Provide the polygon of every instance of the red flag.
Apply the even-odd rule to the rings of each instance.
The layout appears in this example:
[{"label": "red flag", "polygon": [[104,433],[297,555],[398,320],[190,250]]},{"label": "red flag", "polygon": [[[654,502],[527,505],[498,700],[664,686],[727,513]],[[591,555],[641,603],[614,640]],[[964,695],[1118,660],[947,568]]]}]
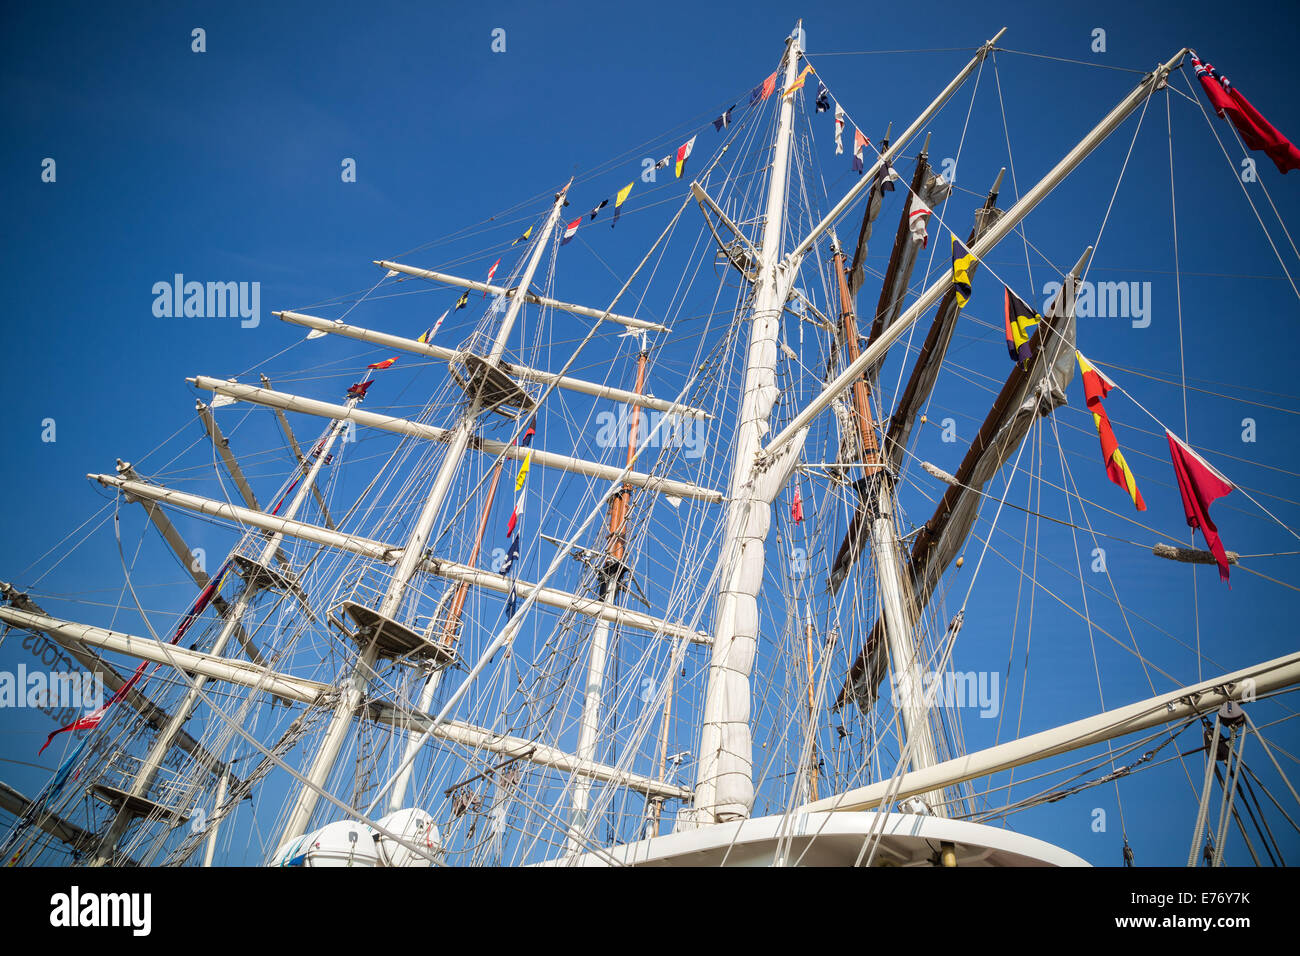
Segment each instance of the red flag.
[{"label": "red flag", "polygon": [[38,756],[46,749],[57,735],[66,732],[72,732],[97,727],[107,710],[124,697],[148,663],[143,661],[138,667],[133,677],[129,680],[101,707],[68,725],[59,728],[51,732],[38,752]]},{"label": "red flag", "polygon": [[773,93],[776,87],[777,73],[774,71],[764,82],[762,86],[760,99],[765,99]]},{"label": "red flag", "polygon": [[[489,270],[486,281],[488,285],[491,283],[501,260],[499,257],[493,264]],[[486,298],[487,290],[484,290],[484,298]]]},{"label": "red flag", "polygon": [[387,369],[396,363],[398,357],[392,357],[377,363],[369,364],[367,367],[368,369],[377,370]]},{"label": "red flag", "polygon": [[800,523],[804,518],[800,487],[796,486],[795,492],[791,508],[791,512],[792,518],[796,524]]},{"label": "red flag", "polygon": [[1292,169],[1300,169],[1300,150],[1264,118],[1245,97],[1208,63],[1204,64],[1193,54],[1192,62],[1199,80],[1218,115],[1230,120],[1249,149],[1266,152],[1283,175]]},{"label": "red flag", "polygon": [[1227,581],[1229,576],[1227,555],[1209,511],[1210,504],[1234,490],[1235,486],[1189,447],[1167,430],[1171,455],[1188,525],[1200,529],[1218,565],[1221,580]]}]

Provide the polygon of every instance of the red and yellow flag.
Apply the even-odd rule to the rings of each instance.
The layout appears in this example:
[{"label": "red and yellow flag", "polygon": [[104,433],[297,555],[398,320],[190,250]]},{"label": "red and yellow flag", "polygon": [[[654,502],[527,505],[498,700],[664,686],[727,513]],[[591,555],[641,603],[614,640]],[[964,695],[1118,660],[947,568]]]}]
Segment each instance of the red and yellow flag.
[{"label": "red and yellow flag", "polygon": [[785,92],[784,96],[791,96],[795,92],[803,87],[807,76],[815,71],[812,66],[808,64],[797,78]]},{"label": "red and yellow flag", "polygon": [[1109,479],[1126,490],[1139,511],[1146,511],[1146,505],[1138,489],[1132,472],[1119,448],[1110,421],[1101,401],[1114,386],[1113,382],[1091,364],[1077,349],[1076,354],[1081,372],[1086,398],[1086,403],[1093,416],[1099,435],[1103,457]]}]

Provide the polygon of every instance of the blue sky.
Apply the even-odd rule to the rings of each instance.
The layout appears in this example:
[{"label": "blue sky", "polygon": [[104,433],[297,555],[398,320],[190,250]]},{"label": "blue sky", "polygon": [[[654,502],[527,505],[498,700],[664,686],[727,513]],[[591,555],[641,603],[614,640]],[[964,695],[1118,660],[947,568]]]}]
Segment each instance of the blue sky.
[{"label": "blue sky", "polygon": [[[760,2],[742,5],[562,4],[427,5],[345,4],[34,6],[7,8],[0,37],[0,172],[6,185],[1,276],[7,291],[0,362],[8,405],[0,427],[0,578],[24,585],[23,570],[103,503],[83,476],[139,455],[178,429],[196,430],[186,374],[234,375],[298,341],[302,333],[269,317],[270,309],[301,308],[370,287],[380,276],[372,264],[531,199],[578,175],[574,207],[586,209],[635,177],[642,155],[658,158],[681,137],[659,132],[704,123],[773,69],[785,34],[800,15],[817,72],[869,135],[906,125],[969,56],[965,51],[818,57],[827,52],[972,48],[1007,25],[1003,48],[1145,70],[1189,44],[1214,61],[1279,129],[1300,137],[1300,102],[1294,96],[1294,5],[1152,4],[951,4],[930,8]],[[1186,374],[1204,389],[1187,397],[1192,441],[1293,528],[1300,453],[1294,448],[1297,300],[1196,107],[1179,96],[1172,101]],[[1171,236],[1165,101],[1154,98],[1094,265],[1096,277],[1152,282],[1153,326],[1142,330],[1112,319],[1080,327],[1080,348],[1099,360],[1177,382],[1180,364]],[[998,66],[1020,188],[1034,181],[1138,79],[1131,73],[1002,53]],[[1201,635],[1225,670],[1291,651],[1294,591],[1234,571],[1231,593],[1204,568],[1197,576]],[[1134,126],[1130,123],[1029,221],[1030,237],[1054,262],[1068,264],[1095,238]],[[235,320],[155,318],[151,288],[178,273],[202,280],[261,282],[261,323],[245,330]],[[1146,841],[1138,862],[1177,862],[1192,822],[1187,785],[1167,767],[1163,785],[1126,791],[1129,837]],[[1111,568],[1132,607],[1180,635],[1193,629],[1187,581],[1135,548],[1111,550]],[[1161,437],[1123,427],[1156,428],[1126,399],[1108,404],[1152,509],[1144,520],[1172,535],[1185,534]],[[1111,789],[1046,809],[1029,831],[1102,864],[1118,861],[1118,836],[1090,833],[1088,810],[1114,803]],[[995,85],[983,77],[957,183],[982,195],[1007,154]],[[1098,709],[1088,645],[1035,638],[1058,677],[1061,718]],[[1226,545],[1247,555],[1295,551],[1295,539],[1238,497],[1215,507]],[[662,206],[590,241],[613,270],[630,269],[666,218]],[[109,542],[54,570],[40,587],[56,594],[115,583],[121,571]],[[560,297],[595,304],[617,289],[614,278],[585,247],[560,280]],[[1070,466],[1086,495],[1122,511],[1126,501],[1095,462],[1095,436],[1074,434],[1070,443],[1093,458]],[[1111,372],[1167,424],[1182,424],[1183,401],[1177,386]],[[1007,369],[999,335],[983,327],[958,344],[962,361],[1000,379]],[[51,767],[33,755],[49,721],[23,714],[0,743],[0,757]],[[1300,176],[1283,177],[1261,156],[1259,175],[1294,236]],[[989,265],[1016,288],[1038,294],[1047,270],[1026,274],[1022,247],[1009,241]],[[987,400],[946,382],[934,409],[973,429]],[[953,155],[969,86],[936,124],[932,159]],[[1148,694],[1141,672],[1119,658],[1107,705]],[[821,116],[820,150],[833,197],[851,183],[829,148],[829,120]],[[916,453],[954,471],[959,456],[931,431]],[[987,275],[972,304],[986,321],[998,322],[999,291]],[[23,763],[0,763],[0,777],[36,791],[43,773]],[[1289,584],[1300,583],[1300,562],[1262,558],[1257,569]],[[1195,662],[1165,649],[1152,655],[1184,679],[1195,678]],[[897,212],[888,206],[872,252],[881,269]],[[975,642],[958,652],[958,668],[997,667]],[[478,275],[499,254],[470,243],[465,274]],[[1294,723],[1270,731],[1288,751],[1300,744]],[[965,230],[976,197],[963,194],[952,221]],[[978,609],[995,616],[1008,600],[993,588]],[[1294,275],[1300,266],[1273,220],[1272,233]],[[0,667],[24,658],[11,637],[0,650]],[[1071,537],[1055,536],[1057,560],[1074,562]],[[1172,800],[1187,816],[1186,828],[1162,823]],[[428,307],[409,306],[401,321],[426,325]],[[1258,441],[1240,441],[1244,416],[1257,420]],[[192,28],[206,30],[206,53],[191,53]],[[340,181],[343,159],[356,160],[357,182]],[[56,420],[57,442],[40,441],[44,419]],[[1093,29],[1106,30],[1106,53],[1092,53]],[[40,180],[45,157],[57,162],[55,183]],[[445,259],[415,252],[404,261],[433,266]],[[490,50],[495,28],[505,29],[506,52]],[[336,345],[330,360],[367,351]],[[158,548],[156,570],[176,571]],[[701,131],[701,162],[715,142]]]}]

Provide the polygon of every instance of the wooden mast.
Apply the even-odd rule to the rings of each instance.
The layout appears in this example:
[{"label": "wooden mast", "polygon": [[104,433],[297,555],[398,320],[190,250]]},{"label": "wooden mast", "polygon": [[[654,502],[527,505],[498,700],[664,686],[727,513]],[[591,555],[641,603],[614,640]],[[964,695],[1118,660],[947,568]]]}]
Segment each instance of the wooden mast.
[{"label": "wooden mast", "polygon": [[[860,376],[854,382],[852,388],[864,473],[868,476],[875,474],[880,468],[879,444],[871,409],[869,393],[865,376]],[[841,330],[850,362],[856,362],[861,354],[856,317],[845,268],[845,255],[837,243],[833,259],[839,289]]]},{"label": "wooden mast", "polygon": [[[604,680],[609,647],[610,623],[599,619],[593,631],[585,687],[585,694],[576,755],[579,759],[594,761],[597,749]],[[606,562],[597,570],[601,599],[611,605],[616,603],[626,577],[627,522],[633,485],[625,482],[621,491],[611,497],[607,515]],[[568,847],[571,852],[580,852],[587,843],[588,808],[592,784],[590,778],[579,778],[574,783],[571,801],[572,809]],[[627,469],[635,463],[640,419],[640,408],[632,404],[627,441]],[[648,355],[644,333],[638,355],[634,394],[639,396],[644,392]]]}]

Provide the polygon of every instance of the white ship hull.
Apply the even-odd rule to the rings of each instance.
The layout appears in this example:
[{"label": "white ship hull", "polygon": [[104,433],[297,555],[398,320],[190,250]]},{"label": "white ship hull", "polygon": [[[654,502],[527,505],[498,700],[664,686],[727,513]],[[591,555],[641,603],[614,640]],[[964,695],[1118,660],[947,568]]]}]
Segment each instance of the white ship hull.
[{"label": "white ship hull", "polygon": [[[883,826],[876,812],[850,812],[768,816],[678,832],[600,851],[548,862],[546,866],[761,866],[784,865],[813,866],[852,866],[865,864],[868,836]],[[1085,860],[1056,846],[1019,833],[975,823],[911,814],[885,813],[882,836],[872,866],[938,866],[945,843],[952,845],[955,865],[963,867],[1089,867]]]}]

